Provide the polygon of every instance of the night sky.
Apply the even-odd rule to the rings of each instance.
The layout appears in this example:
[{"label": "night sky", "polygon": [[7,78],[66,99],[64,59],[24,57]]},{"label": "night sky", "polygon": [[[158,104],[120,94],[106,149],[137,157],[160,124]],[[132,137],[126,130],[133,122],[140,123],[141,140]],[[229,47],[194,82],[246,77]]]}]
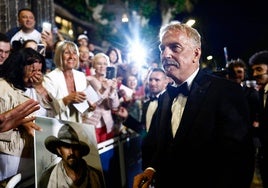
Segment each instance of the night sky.
[{"label": "night sky", "polygon": [[219,65],[225,64],[225,60],[223,48],[227,46],[228,56],[228,60],[240,58],[247,62],[249,57],[254,53],[261,50],[268,50],[268,7],[264,4],[264,0],[256,0],[248,2],[244,0],[222,1],[224,0],[199,0],[195,5],[193,11],[182,16],[195,18],[197,22],[194,26],[200,33],[202,37],[202,47],[203,53],[202,58],[205,59],[207,55],[212,55]]}]

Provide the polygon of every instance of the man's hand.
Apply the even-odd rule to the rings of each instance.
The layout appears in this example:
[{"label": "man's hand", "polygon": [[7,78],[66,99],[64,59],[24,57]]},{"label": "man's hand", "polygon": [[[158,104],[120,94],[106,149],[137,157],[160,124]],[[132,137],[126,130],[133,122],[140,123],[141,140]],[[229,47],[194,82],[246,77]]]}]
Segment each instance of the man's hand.
[{"label": "man's hand", "polygon": [[155,172],[154,171],[150,169],[146,169],[144,172],[139,174],[134,177],[133,188],[147,188],[151,185],[153,178]]},{"label": "man's hand", "polygon": [[26,130],[29,135],[34,136],[34,131],[36,130],[41,131],[42,130],[41,127],[40,127],[33,122],[31,121],[27,122],[22,124],[22,125]]},{"label": "man's hand", "polygon": [[53,35],[51,31],[44,31],[41,33],[42,43],[45,44],[46,48],[50,50],[53,50],[54,46],[53,37]]},{"label": "man's hand", "polygon": [[25,102],[17,106],[13,109],[0,114],[0,132],[8,131],[8,130],[16,128],[20,125],[30,122],[34,123],[31,121],[35,120],[35,117],[26,117],[28,116],[39,109],[40,109],[39,103],[36,101],[32,99],[30,99]]}]

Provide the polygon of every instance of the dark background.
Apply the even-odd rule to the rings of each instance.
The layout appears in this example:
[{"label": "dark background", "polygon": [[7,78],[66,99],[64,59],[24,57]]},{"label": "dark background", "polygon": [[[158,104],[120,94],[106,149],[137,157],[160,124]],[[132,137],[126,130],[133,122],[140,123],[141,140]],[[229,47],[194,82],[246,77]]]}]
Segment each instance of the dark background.
[{"label": "dark background", "polygon": [[263,0],[246,1],[238,0],[228,1],[220,0],[199,0],[194,6],[193,12],[177,16],[177,20],[184,16],[184,19],[189,18],[196,19],[196,23],[194,26],[200,33],[202,37],[202,48],[203,52],[202,58],[205,60],[208,55],[212,55],[218,66],[225,66],[225,58],[223,48],[227,46],[228,56],[228,60],[240,58],[244,60],[247,63],[250,56],[254,53],[261,50],[268,50],[268,26],[267,17],[268,7]]}]

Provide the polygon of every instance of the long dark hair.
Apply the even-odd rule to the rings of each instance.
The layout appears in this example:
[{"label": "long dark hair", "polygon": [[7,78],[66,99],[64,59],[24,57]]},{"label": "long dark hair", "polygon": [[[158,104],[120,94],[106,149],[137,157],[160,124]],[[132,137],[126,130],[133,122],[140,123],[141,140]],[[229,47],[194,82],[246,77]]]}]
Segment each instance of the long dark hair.
[{"label": "long dark hair", "polygon": [[30,65],[36,62],[37,59],[41,64],[42,62],[42,68],[41,70],[43,74],[46,72],[46,65],[45,58],[39,53],[31,48],[22,48],[22,49],[12,52],[2,65],[0,65],[0,77],[5,79],[8,83],[12,84],[15,88],[20,89],[24,91],[26,90],[23,78],[24,78],[24,68],[26,65]]},{"label": "long dark hair", "polygon": [[113,64],[114,64],[118,63],[119,59],[119,54],[116,48],[112,47],[109,47],[106,53],[106,54],[110,59],[110,56],[109,56],[112,51],[114,51],[116,55],[116,59],[115,62],[110,62]]}]

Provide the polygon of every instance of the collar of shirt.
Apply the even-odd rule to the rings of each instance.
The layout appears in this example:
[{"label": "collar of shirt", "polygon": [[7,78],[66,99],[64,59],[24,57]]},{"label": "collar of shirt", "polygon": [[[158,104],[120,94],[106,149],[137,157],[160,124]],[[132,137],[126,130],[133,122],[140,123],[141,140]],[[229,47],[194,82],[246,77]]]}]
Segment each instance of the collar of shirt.
[{"label": "collar of shirt", "polygon": [[160,96],[161,95],[167,90],[165,89],[163,90],[157,94],[155,95],[150,96],[150,98],[157,98],[157,100]]},{"label": "collar of shirt", "polygon": [[158,98],[159,98],[159,96],[163,94],[166,90],[166,89],[163,90],[155,96]]},{"label": "collar of shirt", "polygon": [[187,82],[188,89],[190,90],[192,83],[197,74],[199,70],[199,68],[195,71],[194,72],[194,73],[188,77],[186,81],[185,81],[181,84],[179,85],[175,85],[178,87],[186,82]]},{"label": "collar of shirt", "polygon": [[264,93],[267,93],[268,91],[268,83],[267,83],[264,88]]}]

